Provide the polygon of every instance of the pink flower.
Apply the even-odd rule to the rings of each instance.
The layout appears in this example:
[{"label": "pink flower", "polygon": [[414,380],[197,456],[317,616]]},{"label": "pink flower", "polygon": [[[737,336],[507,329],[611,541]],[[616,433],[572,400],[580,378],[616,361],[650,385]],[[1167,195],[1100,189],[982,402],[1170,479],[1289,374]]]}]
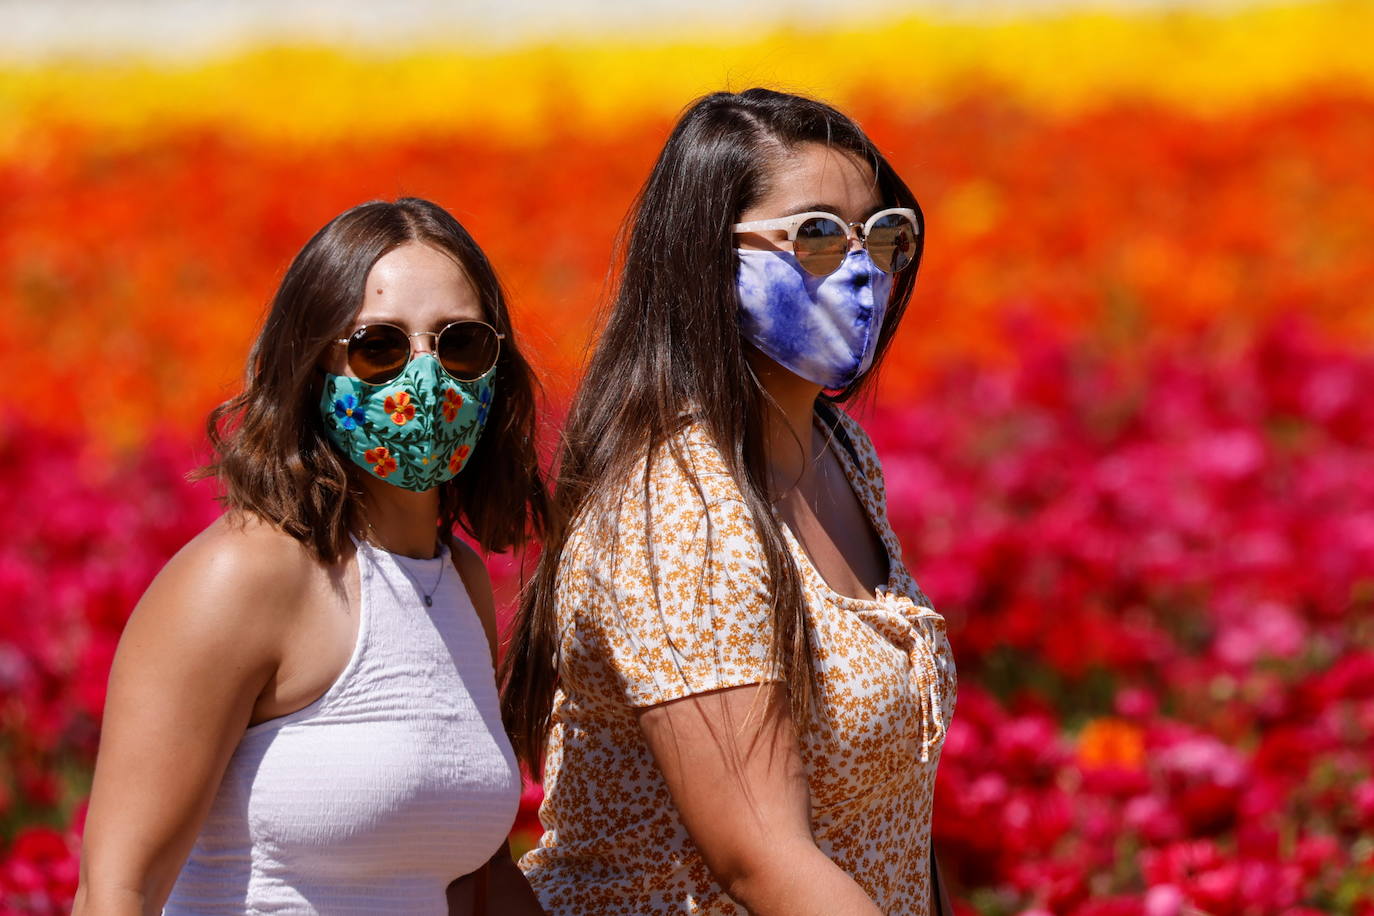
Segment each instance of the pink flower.
[{"label": "pink flower", "polygon": [[1157,763],[1163,771],[1176,773],[1183,777],[1207,782],[1228,788],[1238,786],[1246,775],[1247,769],[1245,761],[1237,751],[1211,736],[1198,735],[1181,741],[1159,752],[1157,756]]},{"label": "pink flower", "polygon": [[66,835],[45,827],[29,827],[18,835],[7,855],[0,863],[0,895],[6,902],[26,900],[26,911],[62,912],[69,909],[74,898],[78,880],[79,865],[73,842]]},{"label": "pink flower", "polygon": [[1165,800],[1155,795],[1142,795],[1128,801],[1123,811],[1123,821],[1128,828],[1140,834],[1143,839],[1152,844],[1163,843],[1178,839],[1183,835],[1184,825],[1178,814],[1169,806]]},{"label": "pink flower", "polygon": [[1185,899],[1183,893],[1175,884],[1161,884],[1150,888],[1145,897],[1144,908],[1145,916],[1181,916]]},{"label": "pink flower", "polygon": [[1117,714],[1127,719],[1145,719],[1154,716],[1158,709],[1158,701],[1155,695],[1146,689],[1139,687],[1126,687],[1117,692],[1114,703]]},{"label": "pink flower", "polygon": [[1286,606],[1275,601],[1263,601],[1253,605],[1245,616],[1227,622],[1217,638],[1214,651],[1222,661],[1240,667],[1248,666],[1263,657],[1286,658],[1295,655],[1304,647],[1307,639],[1307,628],[1294,612]]},{"label": "pink flower", "polygon": [[1347,857],[1336,838],[1329,835],[1311,835],[1301,838],[1298,842],[1293,861],[1301,870],[1305,878],[1312,878],[1339,868]]},{"label": "pink flower", "polygon": [[1374,827],[1374,779],[1365,779],[1357,785],[1351,795],[1351,799],[1360,823],[1366,829]]},{"label": "pink flower", "polygon": [[1198,441],[1194,447],[1192,456],[1196,469],[1202,473],[1223,480],[1234,480],[1255,473],[1261,469],[1266,457],[1264,444],[1254,431],[1243,429],[1233,429],[1228,431],[1215,433]]}]

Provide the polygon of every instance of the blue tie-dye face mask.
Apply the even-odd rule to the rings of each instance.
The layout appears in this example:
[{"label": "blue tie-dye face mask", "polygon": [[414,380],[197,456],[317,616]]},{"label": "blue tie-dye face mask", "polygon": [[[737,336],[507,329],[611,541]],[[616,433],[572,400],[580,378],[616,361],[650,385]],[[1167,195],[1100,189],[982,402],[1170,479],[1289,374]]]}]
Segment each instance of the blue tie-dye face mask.
[{"label": "blue tie-dye face mask", "polygon": [[892,276],[878,268],[864,250],[851,251],[836,270],[821,278],[808,273],[790,251],[740,249],[738,281],[741,331],[745,339],[775,361],[801,377],[832,390],[845,388],[872,366],[892,284]]}]

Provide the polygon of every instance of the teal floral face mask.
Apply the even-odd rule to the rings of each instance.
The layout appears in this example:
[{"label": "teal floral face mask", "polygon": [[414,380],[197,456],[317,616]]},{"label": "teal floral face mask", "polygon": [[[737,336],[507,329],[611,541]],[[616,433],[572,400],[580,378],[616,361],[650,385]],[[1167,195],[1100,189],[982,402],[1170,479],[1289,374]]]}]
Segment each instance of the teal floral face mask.
[{"label": "teal floral face mask", "polygon": [[328,435],[337,448],[372,475],[404,489],[424,492],[449,480],[460,471],[469,458],[484,428],[493,398],[495,367],[475,381],[456,381],[444,372],[435,356],[426,353],[412,358],[398,377],[375,386],[355,377],[327,374],[320,407]]}]

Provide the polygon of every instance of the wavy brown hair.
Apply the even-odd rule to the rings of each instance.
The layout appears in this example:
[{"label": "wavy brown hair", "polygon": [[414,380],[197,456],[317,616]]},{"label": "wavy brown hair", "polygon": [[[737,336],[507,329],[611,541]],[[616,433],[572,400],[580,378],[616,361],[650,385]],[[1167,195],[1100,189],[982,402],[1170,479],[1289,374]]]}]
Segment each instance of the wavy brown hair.
[{"label": "wavy brown hair", "polygon": [[[812,646],[797,568],[770,507],[764,438],[765,414],[774,404],[749,366],[738,323],[737,258],[731,226],[765,191],[778,159],[804,143],[818,143],[849,152],[872,168],[883,206],[919,208],[912,193],[856,123],[827,104],[760,88],[740,93],[716,93],[697,100],[681,116],[635,202],[622,235],[619,276],[604,329],[570,409],[560,449],[555,504],[570,521],[627,482],[647,489],[653,457],[665,446],[689,480],[697,481],[676,440],[688,410],[717,446],[750,511],[764,552],[772,594],[770,654],[785,678],[795,727],[804,727],[813,699]],[[517,611],[501,672],[503,717],[518,753],[534,772],[541,771],[557,682],[558,627],[555,610],[558,566],[567,531],[549,537]],[[896,275],[874,365],[882,360],[913,291],[915,265]],[[844,401],[864,389],[876,373],[870,372],[827,400]],[[630,479],[643,461],[643,480]]]},{"label": "wavy brown hair", "polygon": [[223,490],[221,500],[229,507],[259,516],[297,539],[323,562],[336,562],[348,540],[351,506],[361,494],[354,467],[328,440],[319,407],[324,379],[320,366],[327,349],[347,333],[363,302],[367,276],[380,257],[405,243],[418,242],[443,251],[457,262],[478,294],[484,319],[505,336],[496,369],[495,396],[479,445],[461,473],[440,486],[440,527],[448,535],[460,528],[487,550],[502,551],[542,534],[549,526],[551,508],[537,458],[535,441],[536,381],[515,340],[503,290],[489,261],[470,234],[448,211],[424,199],[365,202],[335,217],[314,235],[292,261],[271,303],[265,322],[249,354],[243,392],[213,410],[206,424],[215,459],[199,475],[218,478]]}]

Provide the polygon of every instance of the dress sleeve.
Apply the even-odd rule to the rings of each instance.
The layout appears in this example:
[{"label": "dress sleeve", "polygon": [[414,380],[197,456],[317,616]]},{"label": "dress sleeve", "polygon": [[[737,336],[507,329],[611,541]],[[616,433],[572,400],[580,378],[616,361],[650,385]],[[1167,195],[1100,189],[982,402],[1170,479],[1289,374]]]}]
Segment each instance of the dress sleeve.
[{"label": "dress sleeve", "polygon": [[641,479],[620,500],[611,541],[604,552],[602,598],[583,609],[592,619],[585,622],[611,668],[627,705],[644,708],[701,692],[781,680],[769,656],[772,625],[771,595],[764,556],[748,509],[728,476],[711,470],[697,475],[700,493],[668,456],[662,455],[648,484]]}]

